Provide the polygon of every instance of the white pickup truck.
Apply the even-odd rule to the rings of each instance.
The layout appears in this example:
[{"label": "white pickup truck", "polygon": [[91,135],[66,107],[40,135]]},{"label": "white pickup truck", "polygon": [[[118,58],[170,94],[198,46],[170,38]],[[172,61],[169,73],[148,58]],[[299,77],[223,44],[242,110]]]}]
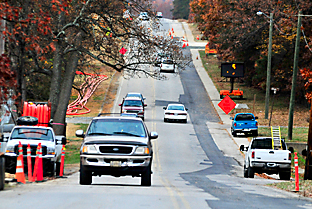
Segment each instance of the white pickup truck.
[{"label": "white pickup truck", "polygon": [[291,175],[291,155],[292,147],[288,151],[286,144],[282,138],[281,145],[280,149],[273,149],[273,143],[272,138],[268,137],[256,137],[255,139],[254,137],[247,148],[243,145],[240,146],[240,151],[246,151],[244,165],[244,178],[254,178],[254,173],[279,174],[280,180],[289,180]]},{"label": "white pickup truck", "polygon": [[[5,172],[15,174],[16,170],[16,162],[19,152],[18,148],[19,142],[21,142],[23,151],[24,162],[27,162],[27,147],[29,143],[31,149],[32,167],[35,161],[37,147],[40,142],[42,146],[43,172],[43,176],[55,176],[55,171],[58,176],[60,166],[61,158],[61,153],[62,145],[66,143],[66,136],[55,136],[53,129],[50,127],[39,126],[29,125],[15,125],[9,135],[4,135],[0,140],[1,145],[1,149],[4,150],[5,164]],[[27,163],[24,163],[24,171],[27,172]],[[35,117],[25,116],[24,116],[31,120]]]}]

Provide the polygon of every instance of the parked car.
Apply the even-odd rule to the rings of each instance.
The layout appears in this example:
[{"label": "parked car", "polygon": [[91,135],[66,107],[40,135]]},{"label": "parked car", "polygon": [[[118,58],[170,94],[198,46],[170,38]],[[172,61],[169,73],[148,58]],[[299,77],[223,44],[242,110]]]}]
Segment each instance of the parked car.
[{"label": "parked car", "polygon": [[157,18],[162,18],[163,16],[162,12],[157,12],[156,15]]},{"label": "parked car", "polygon": [[170,59],[171,56],[169,55],[171,54],[160,52],[158,53],[157,54],[155,58],[155,66],[160,66],[163,61],[167,59]]},{"label": "parked car", "polygon": [[238,113],[233,117],[230,117],[230,119],[234,120],[232,121],[231,132],[234,137],[238,136],[237,135],[237,133],[242,133],[246,134],[250,133],[254,136],[258,136],[258,123],[256,119],[258,119],[259,118],[253,115],[255,114],[249,113]]},{"label": "parked car", "polygon": [[134,97],[128,97],[124,98],[121,104],[118,105],[121,106],[121,113],[136,113],[143,121],[144,119],[144,114],[145,108],[147,105],[146,103],[145,105],[141,99],[142,98]]},{"label": "parked car", "polygon": [[169,59],[166,59],[161,63],[160,68],[160,72],[175,72],[175,64],[173,60]]},{"label": "parked car", "polygon": [[149,133],[147,128],[143,121],[140,118],[123,116],[105,116],[103,117],[97,117],[93,118],[85,133],[83,130],[76,130],[76,137],[82,137],[83,141],[80,150],[80,174],[79,181],[81,185],[88,185],[92,184],[92,176],[110,175],[116,177],[124,176],[141,177],[141,186],[151,186],[151,173],[153,150],[151,140],[158,137],[157,131]]},{"label": "parked car", "polygon": [[150,19],[147,12],[141,12],[138,18],[140,19],[138,20],[148,21]]},{"label": "parked car", "polygon": [[145,103],[145,99],[147,98],[143,97],[144,96],[140,93],[136,92],[129,92],[129,94],[128,92],[124,98],[131,97],[136,97],[141,99],[143,103]]},{"label": "parked car", "polygon": [[257,137],[253,138],[248,147],[241,145],[240,148],[241,151],[246,151],[244,165],[244,178],[254,178],[254,173],[279,174],[281,180],[289,180],[291,175],[291,153],[294,149],[287,150],[287,146],[284,140],[285,139],[281,139],[281,146],[278,148],[274,146],[273,141],[271,137]]},{"label": "parked car", "polygon": [[164,122],[171,121],[181,121],[185,123],[187,123],[187,111],[188,109],[182,104],[169,104],[165,107],[163,107],[164,111]]}]

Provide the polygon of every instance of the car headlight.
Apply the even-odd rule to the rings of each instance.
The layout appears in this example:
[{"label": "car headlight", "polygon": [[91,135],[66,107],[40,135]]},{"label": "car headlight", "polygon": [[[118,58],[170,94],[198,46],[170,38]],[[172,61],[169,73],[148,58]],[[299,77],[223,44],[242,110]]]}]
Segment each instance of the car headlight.
[{"label": "car headlight", "polygon": [[50,147],[48,147],[47,150],[47,154],[51,155],[55,155],[55,149]]},{"label": "car headlight", "polygon": [[150,151],[148,147],[137,147],[134,153],[135,154],[142,155],[146,155],[150,153]]},{"label": "car headlight", "polygon": [[98,153],[96,147],[93,145],[84,145],[82,148],[82,153],[89,154],[94,154]]},{"label": "car headlight", "polygon": [[7,146],[6,149],[6,153],[14,153],[14,146]]}]

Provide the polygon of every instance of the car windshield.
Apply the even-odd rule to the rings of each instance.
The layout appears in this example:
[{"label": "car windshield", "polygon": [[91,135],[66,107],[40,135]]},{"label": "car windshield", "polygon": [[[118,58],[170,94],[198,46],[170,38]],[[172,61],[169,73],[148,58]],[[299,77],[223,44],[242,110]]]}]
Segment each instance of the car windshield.
[{"label": "car windshield", "polygon": [[174,64],[172,60],[165,60],[164,59],[163,64]]},{"label": "car windshield", "polygon": [[128,93],[126,97],[137,97],[142,98],[140,94],[134,93]]},{"label": "car windshield", "polygon": [[53,141],[53,135],[51,130],[36,128],[15,128],[13,132],[12,131],[11,139],[19,139],[36,140],[40,140]]},{"label": "car windshield", "polygon": [[88,129],[87,134],[88,135],[122,135],[131,136],[142,137],[146,137],[146,132],[143,124],[142,121],[137,120],[125,119],[96,119],[91,122],[91,123]]},{"label": "car windshield", "polygon": [[168,110],[179,110],[184,111],[184,107],[182,106],[174,106],[170,105],[172,106],[168,106]]},{"label": "car windshield", "polygon": [[139,106],[137,107],[142,106],[142,102],[139,100],[125,100],[123,104],[123,106]]},{"label": "car windshield", "polygon": [[236,121],[249,120],[254,120],[254,116],[250,114],[244,114],[240,115],[237,115],[235,119]]}]

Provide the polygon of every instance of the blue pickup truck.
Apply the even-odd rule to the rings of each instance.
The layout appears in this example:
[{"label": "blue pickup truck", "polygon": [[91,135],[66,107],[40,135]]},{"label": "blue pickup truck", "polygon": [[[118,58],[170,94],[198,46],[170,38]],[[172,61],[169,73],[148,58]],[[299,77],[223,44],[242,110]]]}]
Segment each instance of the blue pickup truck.
[{"label": "blue pickup truck", "polygon": [[233,117],[235,118],[231,117],[229,118],[232,119],[231,133],[235,138],[237,135],[237,133],[242,133],[246,134],[250,133],[254,136],[258,136],[258,123],[256,119],[258,119],[258,117],[255,117],[254,114],[250,113],[238,113]]}]

